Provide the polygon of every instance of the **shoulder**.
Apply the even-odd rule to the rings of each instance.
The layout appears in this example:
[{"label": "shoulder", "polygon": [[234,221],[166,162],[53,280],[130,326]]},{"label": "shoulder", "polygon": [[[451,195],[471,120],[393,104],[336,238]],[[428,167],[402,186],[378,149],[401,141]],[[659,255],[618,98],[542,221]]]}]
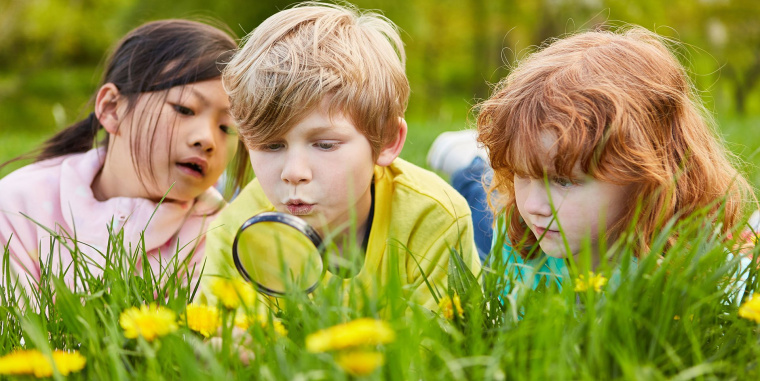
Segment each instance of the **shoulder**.
[{"label": "shoulder", "polygon": [[17,170],[0,179],[0,252],[12,234],[18,246],[11,245],[11,251],[21,252],[26,251],[30,252],[34,251],[37,244],[37,235],[38,229],[35,221],[46,226],[53,226],[60,218],[60,189],[61,167],[62,158],[57,158],[28,165]]},{"label": "shoulder", "polygon": [[37,185],[41,183],[50,183],[51,178],[56,179],[60,178],[62,163],[69,156],[64,156],[33,163],[18,169],[12,172],[0,180],[0,186],[4,190],[9,190],[19,188],[25,189],[32,185]]},{"label": "shoulder", "polygon": [[446,247],[464,240],[466,248],[465,256],[469,256],[474,250],[472,222],[469,206],[459,193],[437,175],[400,159],[396,159],[389,167],[376,167],[375,180],[375,212],[369,246],[375,244],[384,247],[390,239],[401,242],[409,251],[429,257],[434,253],[437,257],[449,251]]},{"label": "shoulder", "polygon": [[267,211],[273,210],[273,207],[266,197],[260,184],[257,179],[254,179],[244,187],[235,199],[224,207],[218,214],[212,225],[220,227],[211,232],[220,230],[234,235],[238,228],[248,219],[257,214]]},{"label": "shoulder", "polygon": [[193,208],[193,215],[212,216],[221,210],[226,205],[226,201],[220,193],[215,188],[211,187],[195,199],[197,200]]},{"label": "shoulder", "polygon": [[61,164],[66,157],[60,157],[27,165],[15,171],[0,179],[0,201],[1,209],[6,209],[11,206],[21,208],[28,203],[35,203],[39,204],[48,199],[56,198],[60,195]]},{"label": "shoulder", "polygon": [[433,209],[439,213],[443,213],[454,219],[471,215],[466,199],[449,184],[435,173],[419,167],[402,159],[396,159],[391,165],[382,169],[380,177],[376,179],[376,184],[392,183],[392,198],[396,203],[403,204],[405,208],[412,205],[416,209]]}]

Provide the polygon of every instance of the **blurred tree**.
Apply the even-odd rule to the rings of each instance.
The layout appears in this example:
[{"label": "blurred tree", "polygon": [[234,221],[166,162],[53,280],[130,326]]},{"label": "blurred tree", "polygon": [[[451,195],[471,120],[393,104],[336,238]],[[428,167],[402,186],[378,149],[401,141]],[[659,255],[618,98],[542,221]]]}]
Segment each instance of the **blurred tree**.
[{"label": "blurred tree", "polygon": [[[730,105],[743,114],[756,97],[754,93],[760,78],[760,3],[756,0],[672,0],[665,4],[658,0],[543,0],[529,1],[507,0],[494,1],[480,0],[354,0],[359,9],[379,9],[401,28],[408,55],[407,71],[413,91],[409,112],[419,118],[451,117],[462,120],[468,108],[477,100],[488,96],[488,84],[496,82],[508,74],[510,65],[546,40],[578,31],[611,25],[638,24],[685,43],[676,46],[679,57],[690,66],[699,88],[720,90],[713,95],[730,94]],[[209,2],[200,0],[157,1],[149,0],[0,0],[0,104],[10,105],[0,110],[15,123],[28,119],[31,125],[52,124],[51,112],[38,112],[45,103],[49,109],[62,93],[71,95],[61,103],[68,110],[88,95],[97,80],[95,72],[108,47],[129,30],[146,21],[172,17],[217,19],[227,24],[241,38],[265,18],[291,4],[291,0]],[[35,105],[13,106],[9,102],[37,98]],[[36,115],[21,116],[25,109],[34,114],[46,114],[45,121]]]},{"label": "blurred tree", "polygon": [[706,16],[703,23],[704,32],[710,45],[719,61],[726,79],[733,91],[734,110],[740,115],[747,114],[747,103],[756,88],[760,79],[760,22],[760,2],[755,0],[715,1],[704,1]]}]

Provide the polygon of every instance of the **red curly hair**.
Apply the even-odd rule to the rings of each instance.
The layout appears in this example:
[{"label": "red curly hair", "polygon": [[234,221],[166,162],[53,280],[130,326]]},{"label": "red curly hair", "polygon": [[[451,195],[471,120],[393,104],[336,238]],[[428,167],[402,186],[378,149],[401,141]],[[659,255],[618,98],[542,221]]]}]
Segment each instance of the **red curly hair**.
[{"label": "red curly hair", "polygon": [[[537,242],[516,210],[514,175],[544,177],[540,154],[542,134],[550,133],[557,137],[553,166],[557,175],[569,177],[577,161],[584,172],[598,180],[618,184],[631,184],[638,199],[631,199],[622,216],[606,234],[614,239],[636,219],[637,256],[645,252],[658,227],[675,216],[682,218],[704,207],[724,207],[722,230],[726,230],[738,223],[749,200],[754,200],[752,188],[732,163],[737,160],[728,153],[715,132],[714,122],[702,104],[684,69],[661,37],[639,26],[619,31],[589,31],[554,41],[523,61],[497,85],[492,96],[478,106],[477,123],[480,141],[487,149],[494,172],[489,201],[495,213],[507,213],[507,237],[513,242],[524,242],[528,247]],[[514,247],[523,257],[527,255],[527,247]]]}]

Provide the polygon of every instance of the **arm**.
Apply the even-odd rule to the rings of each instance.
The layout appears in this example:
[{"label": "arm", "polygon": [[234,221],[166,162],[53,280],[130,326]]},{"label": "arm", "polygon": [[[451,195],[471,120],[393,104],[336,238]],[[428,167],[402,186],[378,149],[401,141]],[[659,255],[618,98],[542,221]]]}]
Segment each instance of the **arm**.
[{"label": "arm", "polygon": [[430,244],[427,249],[417,253],[408,253],[406,267],[409,284],[415,285],[410,299],[419,304],[431,310],[438,310],[438,304],[423,276],[423,271],[428,281],[435,290],[437,296],[445,295],[448,289],[449,263],[452,249],[456,250],[461,256],[464,262],[472,273],[479,279],[481,266],[474,241],[471,218],[469,214],[457,219],[437,235],[425,238]]},{"label": "arm", "polygon": [[234,233],[231,232],[229,226],[223,224],[223,218],[219,218],[211,224],[211,230],[206,234],[205,253],[205,266],[201,280],[198,294],[195,299],[202,304],[217,305],[217,298],[211,291],[211,286],[215,280],[221,277],[232,278],[239,277],[235,268],[232,256],[232,246],[234,239]]},{"label": "arm", "polygon": [[[29,291],[40,281],[40,269],[37,237],[35,225],[25,217],[17,213],[13,213],[5,209],[8,205],[0,205],[0,255],[0,275],[2,275],[1,283],[5,289],[5,298],[20,298],[22,291],[29,295]],[[15,284],[15,291],[13,295],[8,294]]]}]

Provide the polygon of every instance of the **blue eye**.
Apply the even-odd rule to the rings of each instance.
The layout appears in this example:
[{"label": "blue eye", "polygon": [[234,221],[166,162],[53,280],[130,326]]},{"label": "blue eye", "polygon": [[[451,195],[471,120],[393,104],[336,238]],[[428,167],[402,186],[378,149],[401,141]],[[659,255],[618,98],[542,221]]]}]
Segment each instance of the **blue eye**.
[{"label": "blue eye", "polygon": [[284,148],[284,144],[280,143],[268,143],[266,144],[262,144],[260,147],[261,150],[266,151],[276,151],[281,149]]},{"label": "blue eye", "polygon": [[175,104],[171,106],[173,107],[173,109],[178,113],[182,115],[188,116],[192,116],[195,115],[194,111],[191,109],[181,105]]}]

